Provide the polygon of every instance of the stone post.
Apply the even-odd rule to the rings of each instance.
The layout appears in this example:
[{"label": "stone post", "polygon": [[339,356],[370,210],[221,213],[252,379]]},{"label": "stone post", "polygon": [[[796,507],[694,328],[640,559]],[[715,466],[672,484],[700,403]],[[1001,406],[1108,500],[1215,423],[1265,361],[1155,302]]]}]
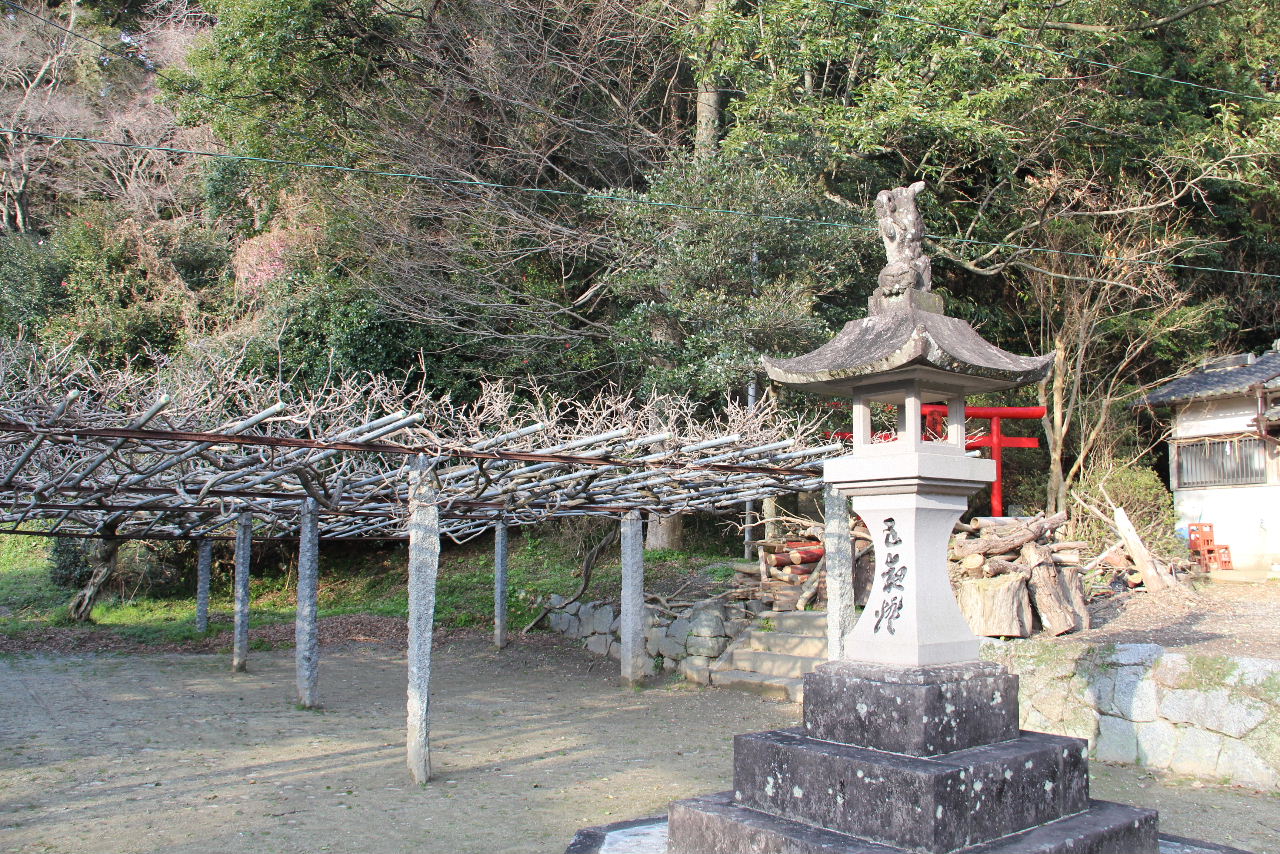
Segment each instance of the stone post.
[{"label": "stone post", "polygon": [[202,538],[197,541],[197,586],[196,597],[197,601],[196,622],[196,630],[202,633],[208,631],[208,617],[211,575],[212,551],[212,541]]},{"label": "stone post", "polygon": [[440,547],[439,513],[435,504],[436,494],[425,481],[424,472],[419,469],[410,474],[409,565],[408,593],[409,598],[408,645],[407,736],[407,764],[415,783],[424,784],[430,779],[429,724],[429,699],[433,622]]},{"label": "stone post", "polygon": [[309,709],[318,707],[317,691],[318,641],[317,613],[318,609],[318,567],[319,545],[318,507],[315,499],[308,498],[303,502],[300,519],[299,538],[297,602],[295,625],[295,662],[298,705]]},{"label": "stone post", "polygon": [[497,649],[503,649],[507,643],[508,599],[508,528],[506,522],[498,521],[494,529],[494,552],[495,570],[494,593],[494,644]]},{"label": "stone post", "polygon": [[238,514],[234,556],[235,567],[234,588],[234,619],[232,672],[242,672],[246,670],[247,653],[249,637],[250,575],[250,565],[252,554],[252,514],[246,511]]},{"label": "stone post", "polygon": [[849,500],[828,483],[823,489],[825,522],[823,538],[828,606],[827,613],[828,660],[838,660],[848,657],[846,645],[856,622],[853,549],[849,530],[850,512]]},{"label": "stone post", "polygon": [[631,510],[624,515],[621,522],[622,583],[620,610],[621,660],[621,674],[623,682],[628,685],[638,685],[648,673],[645,644],[644,613],[644,581],[643,522],[639,511]]}]

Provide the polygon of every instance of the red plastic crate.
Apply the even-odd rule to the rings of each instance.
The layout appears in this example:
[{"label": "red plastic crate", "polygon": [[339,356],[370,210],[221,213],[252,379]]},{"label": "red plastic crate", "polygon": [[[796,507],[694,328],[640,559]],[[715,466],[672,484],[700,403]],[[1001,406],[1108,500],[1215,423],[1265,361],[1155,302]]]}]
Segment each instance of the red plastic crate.
[{"label": "red plastic crate", "polygon": [[1214,541],[1213,525],[1210,523],[1192,523],[1188,525],[1190,549],[1194,552],[1215,546]]}]

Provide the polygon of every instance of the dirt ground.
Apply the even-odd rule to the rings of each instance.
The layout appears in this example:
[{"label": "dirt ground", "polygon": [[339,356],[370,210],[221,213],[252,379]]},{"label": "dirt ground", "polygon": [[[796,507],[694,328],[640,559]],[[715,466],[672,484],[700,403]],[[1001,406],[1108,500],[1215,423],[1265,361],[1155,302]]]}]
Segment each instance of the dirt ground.
[{"label": "dirt ground", "polygon": [[[637,693],[616,687],[616,663],[601,661],[559,639],[536,638],[497,654],[479,634],[447,639],[436,652],[432,706],[434,780],[424,788],[410,784],[403,762],[405,663],[395,644],[366,643],[325,650],[320,676],[325,712],[298,711],[292,701],[292,656],[282,651],[251,653],[249,674],[232,675],[225,655],[146,655],[6,656],[0,667],[0,851],[75,854],[249,854],[342,851],[363,854],[561,852],[578,827],[659,813],[670,800],[729,787],[732,734],[795,723],[800,707],[730,691],[667,683]],[[1166,780],[1130,768],[1095,766],[1094,795],[1159,807],[1165,831],[1248,846],[1262,854],[1280,854],[1280,797]]]},{"label": "dirt ground", "polygon": [[1280,659],[1280,582],[1259,583],[1214,583],[1197,591],[1150,594],[1138,591],[1096,601],[1089,607],[1096,627],[1089,631],[1062,637],[1093,643],[1153,643],[1179,651],[1210,655],[1228,655]]}]

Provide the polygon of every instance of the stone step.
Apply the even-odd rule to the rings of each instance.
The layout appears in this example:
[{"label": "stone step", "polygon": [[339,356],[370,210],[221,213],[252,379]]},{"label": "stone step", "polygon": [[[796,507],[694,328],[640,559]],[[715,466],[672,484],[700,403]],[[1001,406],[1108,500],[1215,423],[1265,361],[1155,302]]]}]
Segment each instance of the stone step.
[{"label": "stone step", "polygon": [[770,620],[774,630],[782,632],[825,637],[827,628],[826,613],[811,611],[767,611],[759,613],[757,620]]},{"label": "stone step", "polygon": [[809,657],[824,657],[828,650],[828,641],[825,634],[818,636],[777,631],[765,631],[754,629],[748,633],[747,644],[751,649]]},{"label": "stone step", "polygon": [[[745,851],[783,851],[793,854],[903,854],[910,849],[874,842],[742,807],[734,802],[732,792],[672,802],[666,850],[672,854],[740,854]],[[964,850],[965,854],[1142,854],[1159,852],[1156,811],[1093,800],[1086,811]]]},{"label": "stone step", "polygon": [[786,677],[799,679],[826,661],[825,656],[801,656],[778,652],[773,652],[751,649],[735,649],[731,656],[731,666],[735,669],[771,676]]},{"label": "stone step", "polygon": [[711,673],[710,677],[712,686],[744,690],[770,697],[798,702],[803,702],[803,680],[799,678],[770,676],[758,673],[731,669]]}]

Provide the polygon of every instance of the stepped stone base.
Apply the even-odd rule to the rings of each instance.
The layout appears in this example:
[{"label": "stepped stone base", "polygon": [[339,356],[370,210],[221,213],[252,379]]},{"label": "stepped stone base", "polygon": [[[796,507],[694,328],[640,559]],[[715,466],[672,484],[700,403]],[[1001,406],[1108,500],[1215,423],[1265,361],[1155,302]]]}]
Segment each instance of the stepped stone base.
[{"label": "stepped stone base", "polygon": [[[668,820],[666,815],[582,829],[577,833],[565,854],[668,854]],[[1158,838],[1158,854],[1251,854],[1241,849],[1161,833]],[[856,854],[860,851],[893,852],[894,849],[882,846],[851,850]],[[842,854],[850,854],[850,850],[846,848]],[[771,854],[786,854],[776,851]],[[829,848],[824,854],[833,851]]]},{"label": "stepped stone base", "polygon": [[581,832],[569,852],[621,854],[1113,854],[1195,854],[1240,851],[1181,840],[1160,842],[1156,811],[1089,799],[1086,744],[1083,740],[1018,730],[1018,679],[997,665],[982,662],[907,668],[843,661],[826,663],[804,677],[804,726],[734,737],[734,791],[672,803],[664,837],[659,839],[650,825],[621,829],[629,838],[594,844],[593,829]]},{"label": "stepped stone base", "polygon": [[[732,792],[675,802],[671,807],[667,854],[906,854],[920,849],[882,844],[753,810],[734,803]],[[1093,800],[1083,812],[975,846],[955,850],[968,854],[1158,854],[1157,815],[1154,811]]]},{"label": "stepped stone base", "polygon": [[740,735],[735,738],[735,802],[741,806],[887,845],[928,852],[948,852],[1007,835],[1089,809],[1085,741],[1033,732],[1011,741],[962,750],[929,760],[807,738],[797,729]]}]

